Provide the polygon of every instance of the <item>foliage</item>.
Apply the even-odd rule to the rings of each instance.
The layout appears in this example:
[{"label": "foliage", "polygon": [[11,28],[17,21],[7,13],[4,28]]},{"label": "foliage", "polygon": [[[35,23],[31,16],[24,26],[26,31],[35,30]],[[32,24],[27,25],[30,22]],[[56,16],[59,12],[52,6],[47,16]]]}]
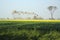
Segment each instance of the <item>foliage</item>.
[{"label": "foliage", "polygon": [[7,21],[1,21],[0,24],[0,40],[60,40],[60,23],[58,22],[19,22],[17,21],[18,22],[9,21],[11,22]]}]

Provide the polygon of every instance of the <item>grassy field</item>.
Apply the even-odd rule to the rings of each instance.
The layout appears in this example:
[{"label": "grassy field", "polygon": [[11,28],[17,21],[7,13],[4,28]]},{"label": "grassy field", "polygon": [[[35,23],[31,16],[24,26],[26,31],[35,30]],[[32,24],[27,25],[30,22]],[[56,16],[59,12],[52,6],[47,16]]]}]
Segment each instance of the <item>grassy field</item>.
[{"label": "grassy field", "polygon": [[60,40],[60,20],[0,20],[0,40]]}]

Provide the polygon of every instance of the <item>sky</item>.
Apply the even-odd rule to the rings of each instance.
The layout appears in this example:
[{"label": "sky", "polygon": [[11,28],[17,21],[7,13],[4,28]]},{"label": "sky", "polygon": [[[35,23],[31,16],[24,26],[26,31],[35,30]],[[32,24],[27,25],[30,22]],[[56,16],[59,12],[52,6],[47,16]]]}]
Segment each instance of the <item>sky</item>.
[{"label": "sky", "polygon": [[40,16],[46,19],[46,18],[50,18],[50,16],[51,16],[49,11],[48,8],[50,6],[56,6],[57,8],[56,12],[55,10],[53,17],[54,15],[54,18],[60,18],[60,0],[0,0],[0,18],[8,18],[6,17],[11,18],[14,16],[12,14],[13,10],[21,11],[34,12]]}]

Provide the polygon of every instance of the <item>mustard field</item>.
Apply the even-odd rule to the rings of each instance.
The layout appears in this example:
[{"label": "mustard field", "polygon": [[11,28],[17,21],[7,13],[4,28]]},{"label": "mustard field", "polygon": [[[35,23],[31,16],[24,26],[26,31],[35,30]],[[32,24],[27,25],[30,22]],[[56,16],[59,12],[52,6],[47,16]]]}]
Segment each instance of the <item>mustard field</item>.
[{"label": "mustard field", "polygon": [[14,20],[0,20],[1,21],[30,21],[33,22],[31,21],[36,22],[60,22],[60,20],[21,20],[18,19]]}]

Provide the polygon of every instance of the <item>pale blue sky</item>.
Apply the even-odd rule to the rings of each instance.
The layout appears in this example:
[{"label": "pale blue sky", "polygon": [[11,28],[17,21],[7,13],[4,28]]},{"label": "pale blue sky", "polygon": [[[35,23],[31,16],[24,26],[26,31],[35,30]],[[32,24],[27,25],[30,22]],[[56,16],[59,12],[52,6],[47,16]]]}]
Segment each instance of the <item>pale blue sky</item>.
[{"label": "pale blue sky", "polygon": [[6,17],[12,18],[12,12],[13,10],[22,11],[34,12],[38,14],[42,17],[45,18],[49,18],[50,17],[50,13],[47,8],[49,6],[57,6],[59,8],[55,11],[54,16],[54,18],[60,18],[60,0],[0,0],[0,18],[8,18]]}]

